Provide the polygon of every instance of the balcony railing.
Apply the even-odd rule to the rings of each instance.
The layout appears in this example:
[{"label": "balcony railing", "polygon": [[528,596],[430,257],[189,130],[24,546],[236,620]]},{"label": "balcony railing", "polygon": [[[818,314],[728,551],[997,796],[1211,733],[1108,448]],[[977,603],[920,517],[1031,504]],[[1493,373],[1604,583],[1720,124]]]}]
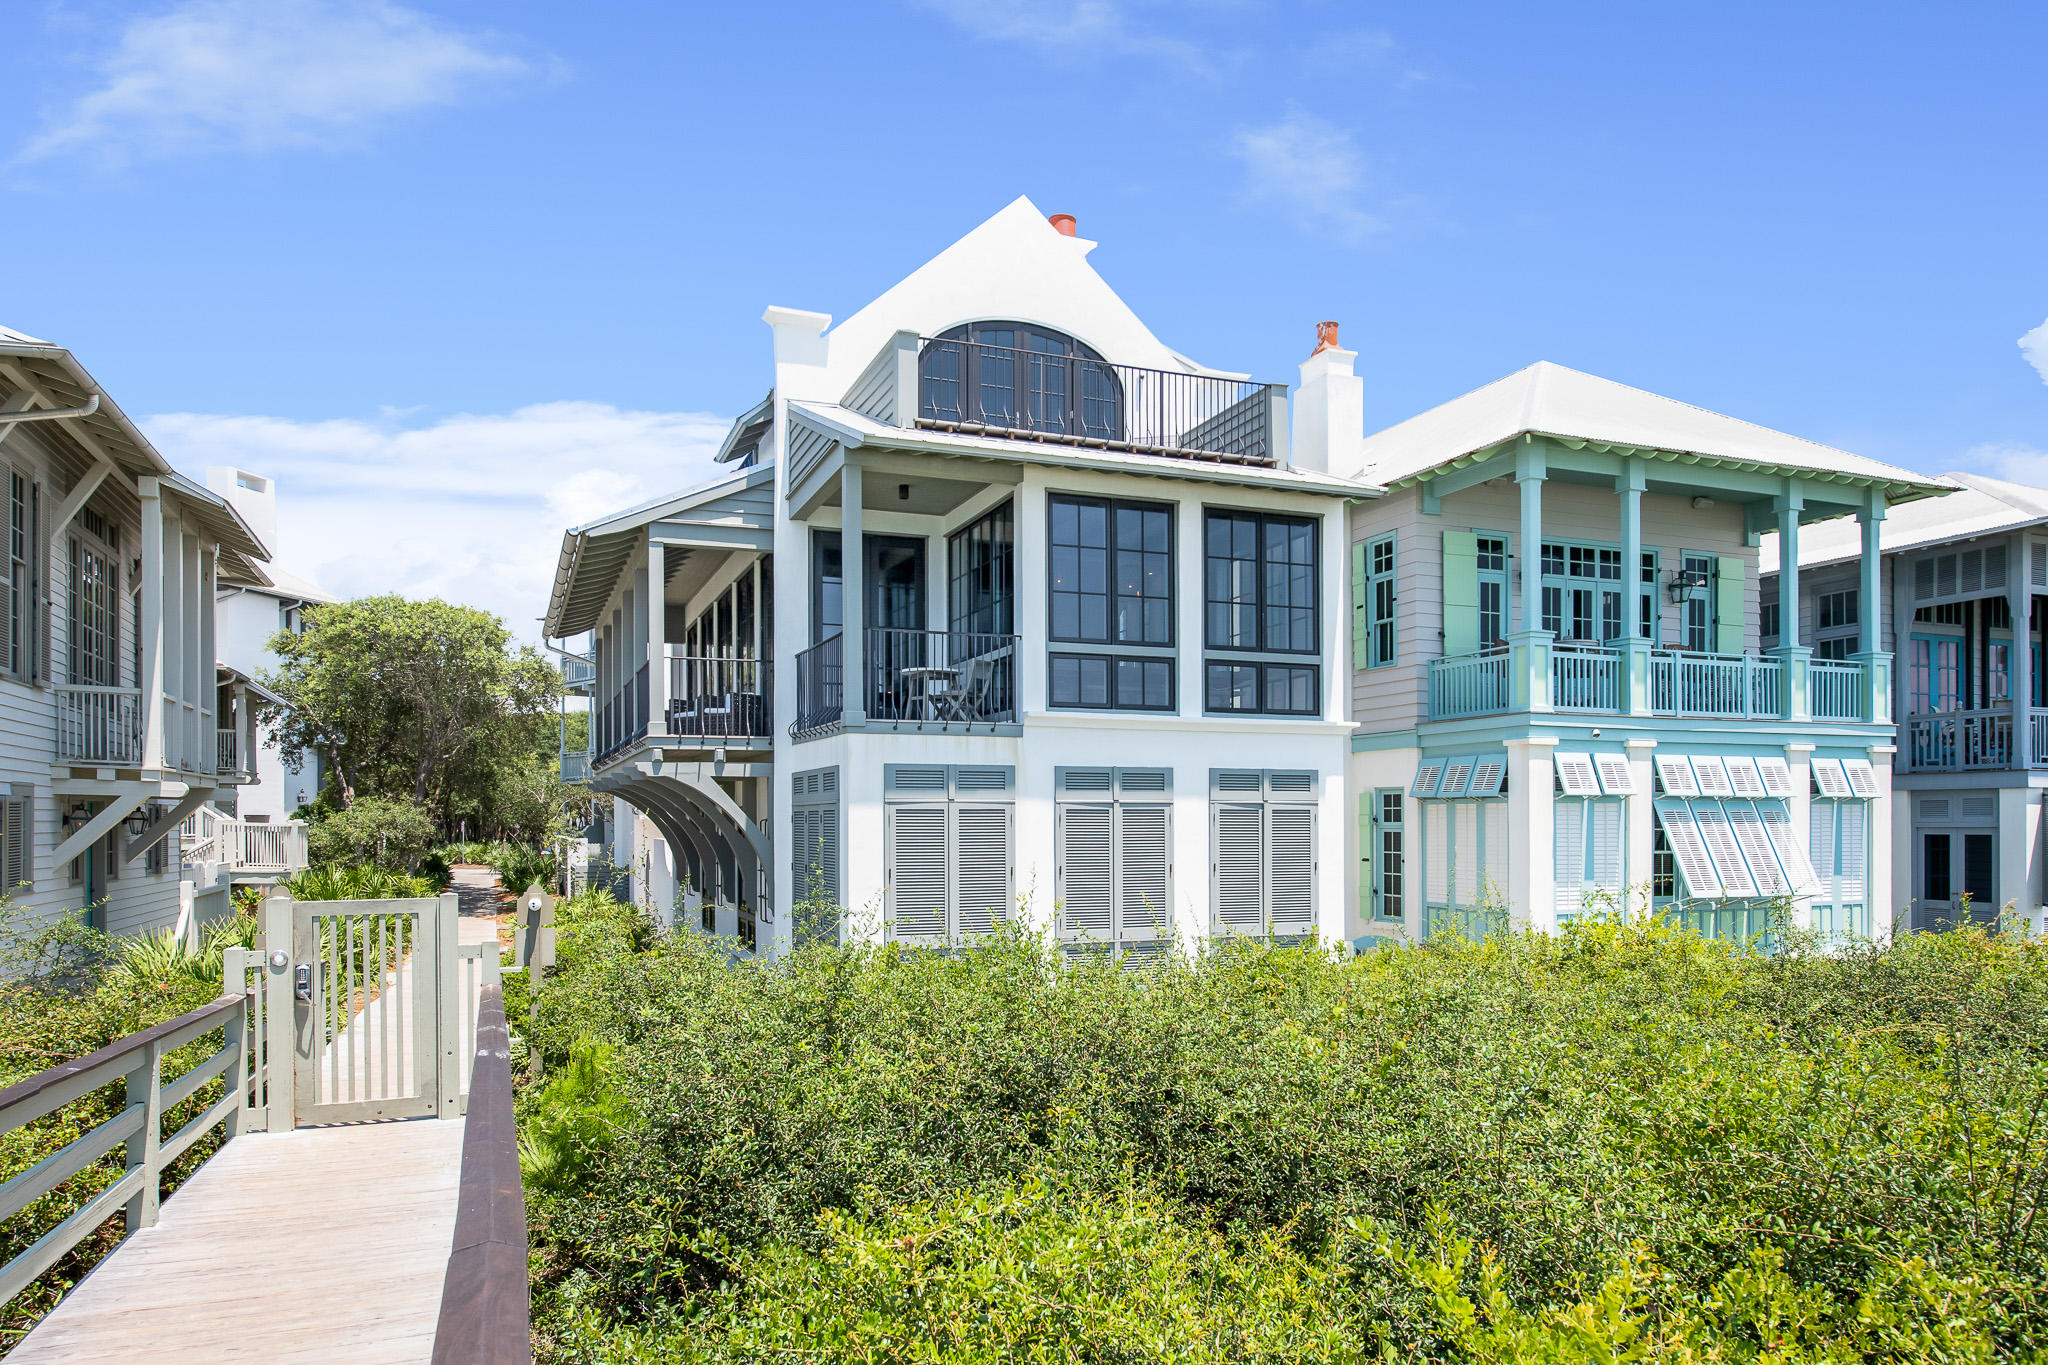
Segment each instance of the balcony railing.
[{"label": "balcony railing", "polygon": [[67,684],[54,687],[57,702],[56,731],[57,755],[60,761],[127,766],[140,765],[143,750],[142,697],[139,689],[89,685]]},{"label": "balcony railing", "polygon": [[230,728],[222,728],[217,731],[217,773],[224,775],[238,774],[241,770],[239,758],[239,737],[237,732]]},{"label": "balcony railing", "polygon": [[668,705],[666,731],[669,735],[714,738],[769,738],[771,730],[772,667],[760,660],[719,656],[671,655],[668,659],[670,700]]},{"label": "balcony railing", "polygon": [[[1641,714],[1682,717],[1777,720],[1785,717],[1786,663],[1775,657],[1645,649],[1634,655],[1644,675],[1631,686],[1631,651],[1613,646],[1555,642],[1540,646],[1548,661],[1539,668],[1519,644],[1429,661],[1427,676],[1428,719],[1438,721],[1502,713],[1539,702],[1554,711],[1620,715],[1639,705]],[[1863,721],[1869,683],[1864,663],[1813,660],[1806,665],[1808,716],[1819,721]],[[2043,724],[2040,743],[2048,746],[2048,723]]]},{"label": "balcony railing", "polygon": [[[963,730],[1016,722],[1016,667],[1018,637],[1010,634],[871,628],[865,630],[862,702],[867,724]],[[841,723],[844,713],[843,637],[835,635],[797,656],[797,714],[790,727],[792,735],[805,736]]]},{"label": "balcony railing", "polygon": [[961,340],[925,338],[920,341],[918,426],[1249,464],[1275,464],[1282,448],[1277,429],[1284,420],[1285,386],[1126,365],[1075,355],[1046,353]]},{"label": "balcony railing", "polygon": [[565,783],[576,784],[588,783],[590,777],[591,763],[591,755],[585,751],[560,755],[560,776]]},{"label": "balcony railing", "polygon": [[601,763],[623,748],[645,737],[648,727],[649,669],[644,663],[623,689],[597,708],[594,720],[593,750],[596,762]]},{"label": "balcony railing", "polygon": [[2013,744],[2013,712],[2009,703],[1986,708],[1911,715],[1904,721],[1902,750],[1905,767],[1912,771],[1965,771],[2048,767],[2048,709],[2030,707],[2024,712],[2026,747],[2016,755]]}]

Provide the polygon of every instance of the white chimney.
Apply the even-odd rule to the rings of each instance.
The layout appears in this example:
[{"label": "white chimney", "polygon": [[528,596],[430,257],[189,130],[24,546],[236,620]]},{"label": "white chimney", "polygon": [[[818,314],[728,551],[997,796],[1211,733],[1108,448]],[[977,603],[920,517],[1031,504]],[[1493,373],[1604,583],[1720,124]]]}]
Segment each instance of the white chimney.
[{"label": "white chimney", "polygon": [[273,556],[277,553],[275,484],[272,479],[233,467],[208,466],[207,482],[210,489],[225,498],[238,512]]},{"label": "white chimney", "polygon": [[1357,353],[1342,349],[1338,343],[1338,323],[1328,320],[1317,325],[1317,349],[1300,365],[1301,381],[1293,402],[1292,467],[1316,473],[1351,473],[1356,462],[1353,452],[1363,438],[1364,402],[1363,380],[1353,373]]}]

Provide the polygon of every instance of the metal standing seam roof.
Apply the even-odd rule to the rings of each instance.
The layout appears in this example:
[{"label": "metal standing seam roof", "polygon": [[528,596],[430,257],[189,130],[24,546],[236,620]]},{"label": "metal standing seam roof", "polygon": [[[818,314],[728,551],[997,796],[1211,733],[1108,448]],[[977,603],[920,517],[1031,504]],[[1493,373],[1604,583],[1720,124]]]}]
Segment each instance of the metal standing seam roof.
[{"label": "metal standing seam roof", "polygon": [[591,629],[638,542],[638,532],[657,521],[671,519],[736,492],[773,483],[774,467],[770,464],[750,467],[565,531],[543,628],[550,638],[566,638]]},{"label": "metal standing seam roof", "polygon": [[1888,501],[1899,502],[1951,492],[1954,484],[1549,362],[1539,362],[1365,438],[1359,476],[1392,487],[1424,479],[1441,468],[1488,455],[1525,434],[1640,451],[1653,457],[1811,475],[1826,481],[1881,487]]},{"label": "metal standing seam roof", "polygon": [[[1936,501],[1911,504],[1889,512],[1880,527],[1881,552],[1890,553],[2016,530],[2048,522],[2048,490],[1974,474],[1953,472],[1942,475],[1961,489]],[[1861,533],[1857,523],[1840,520],[1816,523],[1800,529],[1800,566],[1818,566],[1861,558]],[[1767,535],[1760,549],[1759,573],[1775,573],[1779,566],[1777,536]]]},{"label": "metal standing seam roof", "polygon": [[75,419],[122,472],[130,477],[157,477],[194,510],[222,548],[222,579],[268,587],[272,582],[262,567],[270,558],[270,550],[232,505],[215,492],[177,472],[68,349],[0,326],[0,356],[13,360],[45,395],[59,407],[81,406],[95,394],[101,402],[95,414]]}]

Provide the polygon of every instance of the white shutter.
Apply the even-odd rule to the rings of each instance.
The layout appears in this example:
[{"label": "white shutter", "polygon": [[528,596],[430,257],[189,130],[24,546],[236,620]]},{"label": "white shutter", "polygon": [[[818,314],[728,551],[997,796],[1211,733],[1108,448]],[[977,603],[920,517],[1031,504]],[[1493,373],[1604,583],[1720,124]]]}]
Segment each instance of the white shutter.
[{"label": "white shutter", "polygon": [[1871,798],[1879,794],[1878,785],[1872,762],[1864,758],[1850,758],[1843,761],[1843,767],[1852,792],[1856,797]]},{"label": "white shutter", "polygon": [[1741,757],[1729,757],[1725,763],[1735,796],[1742,798],[1755,798],[1768,795],[1757,763],[1753,758]]},{"label": "white shutter", "polygon": [[1794,795],[1793,781],[1788,761],[1782,757],[1766,756],[1756,760],[1766,792],[1771,797],[1785,798]]},{"label": "white shutter", "polygon": [[1554,753],[1554,765],[1561,790],[1568,796],[1596,796],[1600,791],[1594,764],[1590,754],[1558,751]]},{"label": "white shutter", "polygon": [[1509,825],[1507,803],[1499,801],[1489,801],[1482,806],[1485,835],[1485,883],[1482,887],[1482,898],[1489,898],[1503,906],[1507,905],[1509,880]]},{"label": "white shutter", "polygon": [[1585,874],[1585,840],[1584,817],[1586,802],[1583,798],[1565,797],[1553,805],[1554,845],[1553,871],[1554,881],[1554,913],[1560,921],[1576,917],[1584,906]]},{"label": "white shutter", "polygon": [[1707,797],[1732,797],[1735,792],[1726,764],[1719,756],[1698,755],[1691,759],[1701,795]]},{"label": "white shutter", "polygon": [[1840,823],[1840,883],[1839,900],[1841,904],[1861,907],[1867,904],[1866,884],[1868,856],[1868,841],[1866,822],[1868,807],[1864,802],[1842,802],[1838,808]]},{"label": "white shutter", "polygon": [[891,804],[887,809],[887,908],[893,939],[906,943],[944,943],[947,931],[947,807],[939,804]]},{"label": "white shutter", "polygon": [[1841,759],[1815,757],[1811,761],[1811,769],[1815,783],[1823,796],[1834,798],[1846,798],[1853,794]]},{"label": "white shutter", "polygon": [[962,937],[985,934],[1011,917],[1011,805],[970,805],[965,803],[954,806],[953,900],[957,933]]},{"label": "white shutter", "polygon": [[1063,804],[1058,807],[1059,842],[1057,871],[1061,902],[1059,922],[1061,938],[1106,942],[1114,940],[1113,889],[1112,807],[1106,804]]},{"label": "white shutter", "polygon": [[1422,804],[1425,854],[1421,903],[1425,905],[1443,905],[1449,903],[1449,850],[1448,807],[1446,803],[1430,801]]},{"label": "white shutter", "polygon": [[1725,811],[1718,801],[1703,800],[1693,803],[1693,814],[1708,855],[1725,894],[1732,897],[1747,898],[1757,894],[1757,887],[1737,842]]},{"label": "white shutter", "polygon": [[1777,896],[1789,893],[1793,888],[1786,872],[1782,870],[1755,807],[1745,802],[1725,802],[1725,813],[1740,849],[1748,864],[1760,894],[1767,896]]},{"label": "white shutter", "polygon": [[1263,806],[1254,804],[1218,803],[1212,807],[1213,889],[1213,917],[1219,933],[1257,934],[1263,931]]},{"label": "white shutter", "polygon": [[[1790,816],[1782,802],[1766,801],[1757,803],[1759,818],[1784,871],[1791,881],[1793,895],[1812,895],[1819,880],[1814,866],[1801,851]],[[1831,842],[1819,863],[1822,867],[1832,869],[1833,863]],[[1824,810],[1824,802],[1812,807],[1816,812]]]},{"label": "white shutter", "polygon": [[1607,800],[1592,803],[1593,826],[1591,832],[1592,854],[1592,880],[1595,885],[1612,896],[1615,909],[1622,907],[1624,886],[1623,877],[1624,806],[1620,801]]},{"label": "white shutter", "polygon": [[1681,800],[1660,800],[1653,807],[1658,820],[1665,830],[1680,884],[1680,896],[1693,899],[1719,898],[1721,888],[1689,803]]},{"label": "white shutter", "polygon": [[1601,787],[1608,796],[1623,796],[1635,794],[1632,768],[1627,757],[1621,754],[1600,753],[1594,756]]},{"label": "white shutter", "polygon": [[1312,932],[1315,921],[1315,807],[1277,804],[1268,807],[1269,849],[1268,874],[1271,932],[1278,936]]},{"label": "white shutter", "polygon": [[1471,758],[1456,758],[1447,761],[1437,794],[1444,797],[1460,797],[1466,795],[1474,764]]},{"label": "white shutter", "polygon": [[1837,878],[1836,849],[1836,806],[1831,802],[1815,801],[1810,804],[1810,821],[1808,843],[1810,859],[1817,872],[1819,888],[1816,897],[1820,903],[1840,905],[1841,899]]},{"label": "white shutter", "polygon": [[1456,902],[1459,906],[1468,908],[1476,904],[1481,855],[1477,834],[1478,803],[1466,801],[1450,803],[1454,822],[1453,845],[1451,853]]},{"label": "white shutter", "polygon": [[1673,753],[1658,753],[1654,760],[1658,776],[1663,791],[1667,796],[1682,797],[1698,796],[1700,790],[1691,766],[1683,754]]},{"label": "white shutter", "polygon": [[1172,913],[1169,897],[1168,871],[1171,861],[1169,807],[1125,804],[1118,809],[1119,937],[1125,941],[1147,941],[1170,934]]}]

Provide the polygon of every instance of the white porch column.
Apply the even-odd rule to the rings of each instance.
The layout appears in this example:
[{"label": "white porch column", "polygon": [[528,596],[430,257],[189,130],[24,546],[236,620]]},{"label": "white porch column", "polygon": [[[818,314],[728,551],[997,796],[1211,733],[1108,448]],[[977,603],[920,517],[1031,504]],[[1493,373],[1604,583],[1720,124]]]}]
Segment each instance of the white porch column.
[{"label": "white porch column", "polygon": [[1859,649],[1855,659],[1864,667],[1864,719],[1876,724],[1891,720],[1900,714],[1893,704],[1893,676],[1907,651],[1903,635],[1895,641],[1894,656],[1885,654],[1882,648],[1882,554],[1881,531],[1886,508],[1881,490],[1867,490],[1864,505],[1858,515],[1861,533],[1861,548],[1859,600]]},{"label": "white porch column", "polygon": [[141,529],[141,574],[140,675],[136,681],[141,694],[143,735],[142,768],[161,769],[164,765],[164,662],[163,651],[164,595],[164,529],[160,480],[152,476],[138,479]]},{"label": "white porch column", "polygon": [[[1014,495],[1013,547],[1015,583],[1020,585],[1016,591],[1014,621],[1020,642],[1032,642],[1033,647],[1020,649],[1016,669],[1019,715],[1045,711],[1048,701],[1047,650],[1043,646],[1048,637],[1048,563],[1049,513],[1045,487],[1036,471],[1027,466]],[[1185,576],[1179,586],[1181,596],[1185,596]],[[1184,675],[1180,683],[1184,690],[1187,684]]]},{"label": "white porch column", "polygon": [[1525,436],[1516,454],[1514,475],[1520,494],[1520,542],[1517,547],[1520,569],[1520,592],[1515,620],[1518,628],[1510,634],[1512,706],[1517,710],[1545,712],[1553,709],[1550,684],[1551,637],[1542,628],[1541,595],[1542,487],[1547,475],[1547,452],[1541,443]]},{"label": "white porch column", "polygon": [[864,726],[867,694],[865,665],[863,483],[861,467],[848,458],[843,465],[841,479],[842,524],[841,539],[842,581],[842,723],[849,728]]},{"label": "white porch column", "polygon": [[2007,606],[2011,624],[2008,663],[2009,704],[2011,709],[2011,768],[2021,771],[2037,766],[2030,722],[2031,681],[2031,640],[2030,635],[2031,593],[2026,556],[2027,548],[2025,534],[2015,534],[2010,538],[2007,550]]},{"label": "white porch column", "polygon": [[[1783,748],[1792,779],[1792,794],[1785,802],[1795,838],[1804,842],[1805,847],[1810,848],[1812,810],[1811,787],[1811,767],[1812,755],[1816,747],[1812,742],[1788,742]],[[1801,928],[1812,928],[1812,905],[1810,900],[1794,902],[1794,923]],[[1874,807],[1869,813],[1874,818],[1876,814]],[[1866,869],[1866,879],[1872,874]]]},{"label": "white porch column", "polygon": [[1627,757],[1634,794],[1624,799],[1625,838],[1624,845],[1623,907],[1630,912],[1648,912],[1652,904],[1652,885],[1654,874],[1654,751],[1658,742],[1645,736],[1626,740]]},{"label": "white porch column", "polygon": [[1768,653],[1780,662],[1782,694],[1780,714],[1784,720],[1803,721],[1810,717],[1808,665],[1810,651],[1801,644],[1800,623],[1801,608],[1799,579],[1800,523],[1803,510],[1803,482],[1788,476],[1783,492],[1773,503],[1779,522],[1779,555],[1780,643]]},{"label": "white porch column", "polygon": [[1883,942],[1892,933],[1895,913],[1909,906],[1911,899],[1910,881],[1912,862],[1909,812],[1904,803],[1910,799],[1895,792],[1896,745],[1874,745],[1869,750],[1880,794],[1868,803],[1867,822],[1870,828],[1872,848],[1867,871],[1872,938]]},{"label": "white porch column", "polygon": [[644,615],[646,619],[647,657],[650,670],[649,693],[649,734],[666,734],[670,688],[670,672],[665,647],[665,548],[650,537],[646,547],[647,563]]},{"label": "white porch column", "polygon": [[1554,797],[1553,754],[1557,741],[1554,735],[1507,739],[1509,827],[1509,914],[1512,927],[1555,932]]}]

